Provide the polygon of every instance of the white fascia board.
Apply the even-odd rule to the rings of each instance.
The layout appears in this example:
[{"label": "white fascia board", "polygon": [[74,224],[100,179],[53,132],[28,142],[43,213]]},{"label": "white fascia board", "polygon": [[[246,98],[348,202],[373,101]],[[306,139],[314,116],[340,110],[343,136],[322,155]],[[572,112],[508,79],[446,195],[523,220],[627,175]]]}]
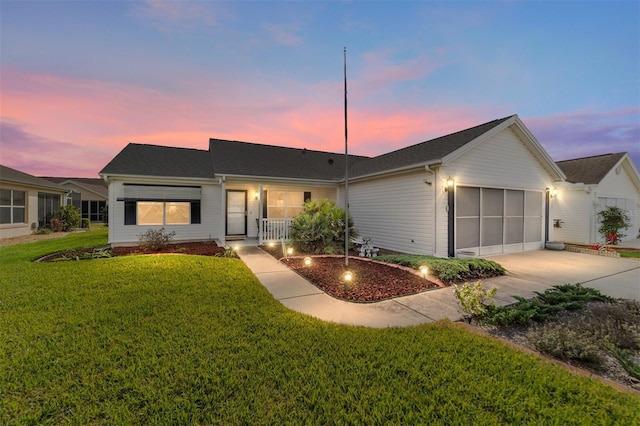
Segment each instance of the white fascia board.
[{"label": "white fascia board", "polygon": [[218,178],[203,178],[185,177],[163,176],[134,175],[116,174],[100,174],[100,176],[108,182],[114,179],[127,182],[146,183],[156,183],[160,182],[165,183],[189,183],[212,184],[218,184]]},{"label": "white fascia board", "polygon": [[341,181],[317,179],[295,178],[290,178],[267,176],[234,175],[228,174],[216,175],[216,179],[221,178],[231,179],[244,182],[257,182],[255,181],[278,183],[292,183],[296,184],[307,183],[317,185],[333,186],[339,183]]},{"label": "white fascia board", "polygon": [[637,190],[640,191],[640,175],[636,167],[627,152],[621,159],[613,168],[615,170],[616,167],[621,166],[625,169],[630,176],[633,183]]},{"label": "white fascia board", "polygon": [[[415,170],[422,170],[428,173],[434,174],[430,168],[431,166],[440,165],[442,161],[438,160],[437,161],[425,162],[418,163],[394,169],[387,170],[371,173],[366,175],[362,175],[357,177],[349,177],[349,181],[352,182],[360,181],[378,178],[382,176],[389,176],[403,173],[408,172]],[[344,185],[345,179],[341,179],[339,182]]]},{"label": "white fascia board", "polygon": [[19,181],[3,178],[0,182],[5,182],[10,184],[17,185],[28,188],[38,189],[63,193],[67,193],[68,189],[63,187],[59,185],[58,186],[54,186],[40,185],[31,183],[27,183]]}]

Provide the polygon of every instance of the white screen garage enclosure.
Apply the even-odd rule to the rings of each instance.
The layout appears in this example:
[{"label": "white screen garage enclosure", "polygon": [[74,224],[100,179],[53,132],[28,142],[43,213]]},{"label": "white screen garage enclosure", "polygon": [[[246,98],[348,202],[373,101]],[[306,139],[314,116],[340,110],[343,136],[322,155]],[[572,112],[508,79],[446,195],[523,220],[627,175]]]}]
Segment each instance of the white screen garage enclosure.
[{"label": "white screen garage enclosure", "polygon": [[544,192],[536,191],[489,188],[458,186],[456,190],[455,211],[455,231],[456,251],[472,252],[477,255],[483,255],[514,252],[539,249],[543,247],[544,228]]}]

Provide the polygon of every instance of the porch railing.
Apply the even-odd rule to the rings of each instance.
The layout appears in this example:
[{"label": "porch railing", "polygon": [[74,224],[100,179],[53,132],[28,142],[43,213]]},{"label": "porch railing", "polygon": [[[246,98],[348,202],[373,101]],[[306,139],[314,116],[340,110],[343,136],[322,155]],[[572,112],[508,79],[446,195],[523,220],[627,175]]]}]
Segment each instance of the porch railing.
[{"label": "porch railing", "polygon": [[292,218],[282,219],[275,219],[263,218],[262,221],[262,231],[260,234],[260,244],[266,242],[279,240],[283,238],[286,240],[289,240],[289,229],[291,224],[293,220]]}]

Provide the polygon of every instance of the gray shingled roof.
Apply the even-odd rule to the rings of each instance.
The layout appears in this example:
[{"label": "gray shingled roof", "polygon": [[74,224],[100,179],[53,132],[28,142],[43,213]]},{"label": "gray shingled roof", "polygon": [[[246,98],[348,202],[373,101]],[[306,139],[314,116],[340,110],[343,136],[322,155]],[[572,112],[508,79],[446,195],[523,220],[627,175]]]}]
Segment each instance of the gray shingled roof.
[{"label": "gray shingled roof", "polygon": [[42,178],[37,177],[6,166],[0,165],[0,181],[4,181],[9,182],[44,188],[47,188],[59,191],[68,191],[67,188]]},{"label": "gray shingled roof", "polygon": [[130,143],[101,170],[100,174],[115,175],[113,174],[124,175],[162,176],[171,177],[214,178],[211,157],[209,151],[192,149]]},{"label": "gray shingled roof", "polygon": [[509,116],[454,133],[404,148],[360,162],[351,167],[349,173],[351,177],[365,176],[370,174],[393,170],[440,160],[444,157],[465,145],[513,116]]},{"label": "gray shingled roof", "polygon": [[97,178],[88,178],[66,177],[55,177],[43,176],[41,177],[55,183],[60,184],[64,182],[70,181],[85,188],[101,195],[108,198],[108,185],[103,179]]},{"label": "gray shingled roof", "polygon": [[556,162],[566,176],[567,181],[574,183],[594,184],[598,184],[606,175],[623,157],[625,153],[610,154],[601,155],[574,159]]},{"label": "gray shingled roof", "polygon": [[[344,154],[326,152],[234,141],[215,139],[210,139],[210,148],[213,159],[213,168],[217,174],[256,176],[266,176],[290,178],[329,180],[340,180],[344,175]],[[350,164],[366,161],[368,157],[348,155]]]}]

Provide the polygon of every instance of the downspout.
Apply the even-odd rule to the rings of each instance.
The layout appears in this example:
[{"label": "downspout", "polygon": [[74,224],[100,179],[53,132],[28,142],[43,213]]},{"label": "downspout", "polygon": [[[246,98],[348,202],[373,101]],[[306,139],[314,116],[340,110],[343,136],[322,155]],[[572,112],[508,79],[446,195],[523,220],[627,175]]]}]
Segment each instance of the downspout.
[{"label": "downspout", "polygon": [[221,206],[222,228],[220,233],[221,235],[220,239],[223,246],[226,245],[226,176],[223,175],[219,181],[221,184]]},{"label": "downspout", "polygon": [[545,243],[549,241],[549,228],[550,220],[549,222],[550,208],[550,190],[548,187],[545,191]]},{"label": "downspout", "polygon": [[448,214],[448,257],[455,257],[455,240],[454,242],[455,235],[454,231],[455,221],[455,190],[456,186],[454,181],[454,185],[449,188],[447,185],[447,196],[448,204],[447,202]]},{"label": "downspout", "polygon": [[435,256],[437,252],[438,233],[437,235],[438,216],[437,211],[438,213],[437,191],[439,178],[439,172],[438,174],[440,164],[436,164],[432,165],[425,166],[425,170],[433,174],[433,207],[434,211],[433,218],[433,246],[432,244],[433,250],[432,254]]}]

